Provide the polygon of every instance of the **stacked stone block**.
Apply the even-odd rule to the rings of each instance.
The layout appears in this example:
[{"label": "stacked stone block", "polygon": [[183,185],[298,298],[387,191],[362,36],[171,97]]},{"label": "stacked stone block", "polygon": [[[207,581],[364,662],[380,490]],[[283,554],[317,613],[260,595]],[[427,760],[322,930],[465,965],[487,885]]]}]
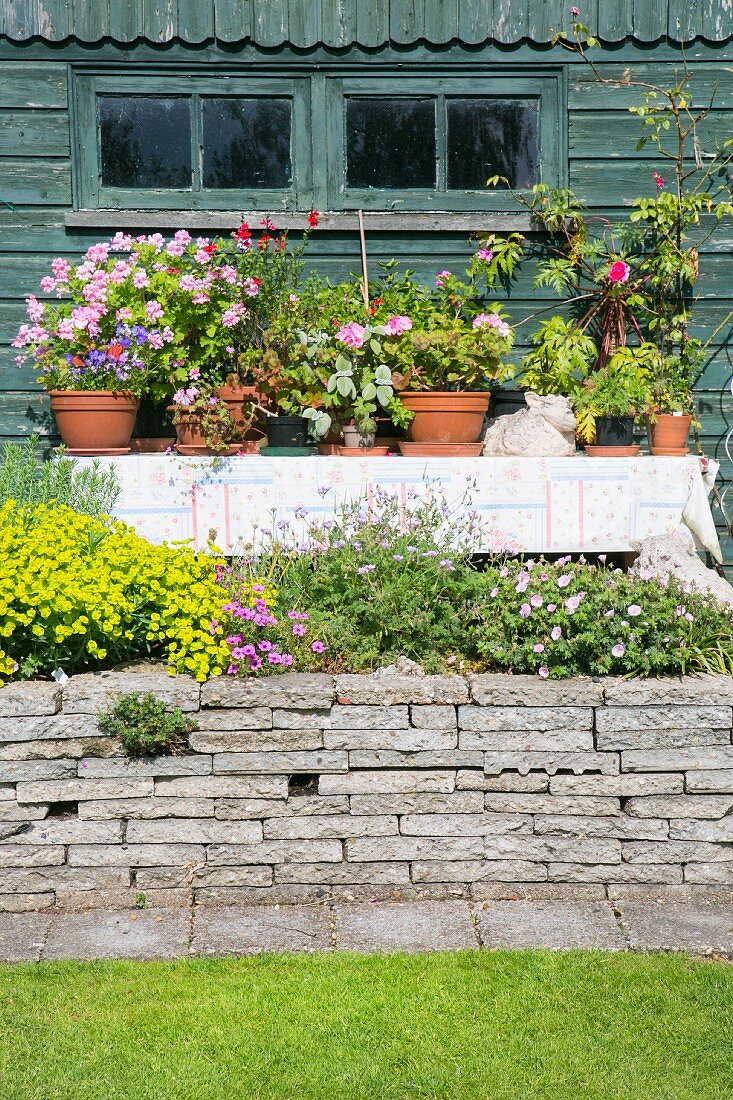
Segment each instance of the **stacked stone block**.
[{"label": "stacked stone block", "polygon": [[[248,682],[220,679],[203,685],[150,668],[73,677],[64,687],[43,681],[0,688],[0,910],[147,904],[285,902],[329,898],[512,897],[535,898],[733,898],[733,679],[713,676],[654,681],[544,681],[524,676],[282,675]],[[140,760],[125,758],[118,742],[101,732],[96,715],[122,692],[149,691],[197,718],[187,754]]]}]

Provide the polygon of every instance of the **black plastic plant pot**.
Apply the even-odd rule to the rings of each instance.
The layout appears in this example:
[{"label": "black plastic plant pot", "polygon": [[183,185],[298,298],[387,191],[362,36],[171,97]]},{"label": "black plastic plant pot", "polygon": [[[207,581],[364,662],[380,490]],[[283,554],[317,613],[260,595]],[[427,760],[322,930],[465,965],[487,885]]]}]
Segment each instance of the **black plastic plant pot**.
[{"label": "black plastic plant pot", "polygon": [[621,447],[633,445],[634,418],[630,416],[605,416],[596,418],[596,445],[607,447]]},{"label": "black plastic plant pot", "polygon": [[296,416],[267,417],[266,430],[269,447],[286,448],[302,448],[307,445],[308,437],[308,422],[305,418]]},{"label": "black plastic plant pot", "polygon": [[527,408],[524,391],[513,388],[499,388],[492,391],[489,412],[489,418],[494,419],[506,415],[511,415]]}]

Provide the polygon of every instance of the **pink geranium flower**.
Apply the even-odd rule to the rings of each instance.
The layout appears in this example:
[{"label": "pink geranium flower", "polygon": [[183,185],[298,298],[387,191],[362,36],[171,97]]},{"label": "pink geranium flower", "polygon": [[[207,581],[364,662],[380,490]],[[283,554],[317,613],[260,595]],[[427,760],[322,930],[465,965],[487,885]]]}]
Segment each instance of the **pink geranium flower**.
[{"label": "pink geranium flower", "polygon": [[365,341],[366,330],[362,326],[355,322],[349,322],[341,327],[336,334],[336,339],[348,346],[354,348],[361,348]]},{"label": "pink geranium flower", "polygon": [[630,274],[630,269],[628,264],[620,260],[613,263],[610,268],[608,274],[609,281],[616,284],[620,283],[624,283],[628,281]]},{"label": "pink geranium flower", "polygon": [[390,318],[385,325],[385,333],[388,335],[399,335],[412,329],[413,325],[412,320],[407,315],[399,315]]}]

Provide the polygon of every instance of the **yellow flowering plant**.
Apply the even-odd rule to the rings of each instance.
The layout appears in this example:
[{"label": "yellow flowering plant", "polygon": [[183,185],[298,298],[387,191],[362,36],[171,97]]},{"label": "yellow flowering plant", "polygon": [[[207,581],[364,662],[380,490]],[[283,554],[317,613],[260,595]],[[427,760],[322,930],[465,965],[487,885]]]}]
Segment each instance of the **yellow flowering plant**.
[{"label": "yellow flowering plant", "polygon": [[14,675],[50,674],[57,666],[68,672],[110,666],[133,657],[150,656],[166,660],[171,671],[189,674],[201,681],[226,671],[231,649],[226,643],[223,605],[231,595],[219,580],[225,563],[213,553],[197,553],[187,546],[154,546],[120,523],[92,518],[55,504],[18,507],[12,500],[0,508],[0,682]]}]

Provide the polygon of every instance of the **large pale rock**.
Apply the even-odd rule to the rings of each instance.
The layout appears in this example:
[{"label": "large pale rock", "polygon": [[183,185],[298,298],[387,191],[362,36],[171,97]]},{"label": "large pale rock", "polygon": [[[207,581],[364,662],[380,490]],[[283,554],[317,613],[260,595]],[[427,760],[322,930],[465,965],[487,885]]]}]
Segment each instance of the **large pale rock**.
[{"label": "large pale rock", "polygon": [[10,684],[0,688],[0,717],[35,716],[56,714],[60,708],[62,690],[60,685],[52,681],[25,681]]},{"label": "large pale rock", "polygon": [[707,568],[698,556],[693,547],[676,534],[651,537],[639,542],[632,543],[632,548],[638,551],[638,556],[630,570],[632,574],[646,578],[652,577],[663,579],[673,576],[683,583],[689,584],[693,590],[713,595],[719,602],[733,608],[733,586],[713,570]]},{"label": "large pale rock", "polygon": [[200,685],[192,678],[181,675],[169,675],[165,665],[142,662],[127,670],[108,671],[82,674],[72,677],[65,686],[63,692],[63,709],[66,714],[81,714],[96,715],[110,707],[120,695],[136,692],[142,694],[151,693],[164,702],[168,709],[176,707],[185,712],[197,711],[199,707]]},{"label": "large pale rock", "polygon": [[[334,691],[332,677],[323,674],[288,673],[275,676],[242,680],[220,677],[210,680],[202,686],[201,697],[202,707],[233,708],[259,708],[265,707],[283,709],[324,709],[332,704]],[[206,716],[202,714],[201,725],[206,726]],[[242,728],[246,728],[246,718],[244,714]]]},{"label": "large pale rock", "polygon": [[431,675],[393,671],[397,666],[381,669],[370,675],[359,675],[343,674],[336,677],[336,694],[340,703],[371,704],[377,703],[381,706],[412,703],[417,704],[453,704],[468,702],[468,685],[463,677]]},{"label": "large pale rock", "polygon": [[569,456],[575,453],[575,419],[567,399],[559,396],[542,397],[528,392],[526,399],[528,408],[512,415],[497,418],[485,432],[483,454],[499,456]]}]

